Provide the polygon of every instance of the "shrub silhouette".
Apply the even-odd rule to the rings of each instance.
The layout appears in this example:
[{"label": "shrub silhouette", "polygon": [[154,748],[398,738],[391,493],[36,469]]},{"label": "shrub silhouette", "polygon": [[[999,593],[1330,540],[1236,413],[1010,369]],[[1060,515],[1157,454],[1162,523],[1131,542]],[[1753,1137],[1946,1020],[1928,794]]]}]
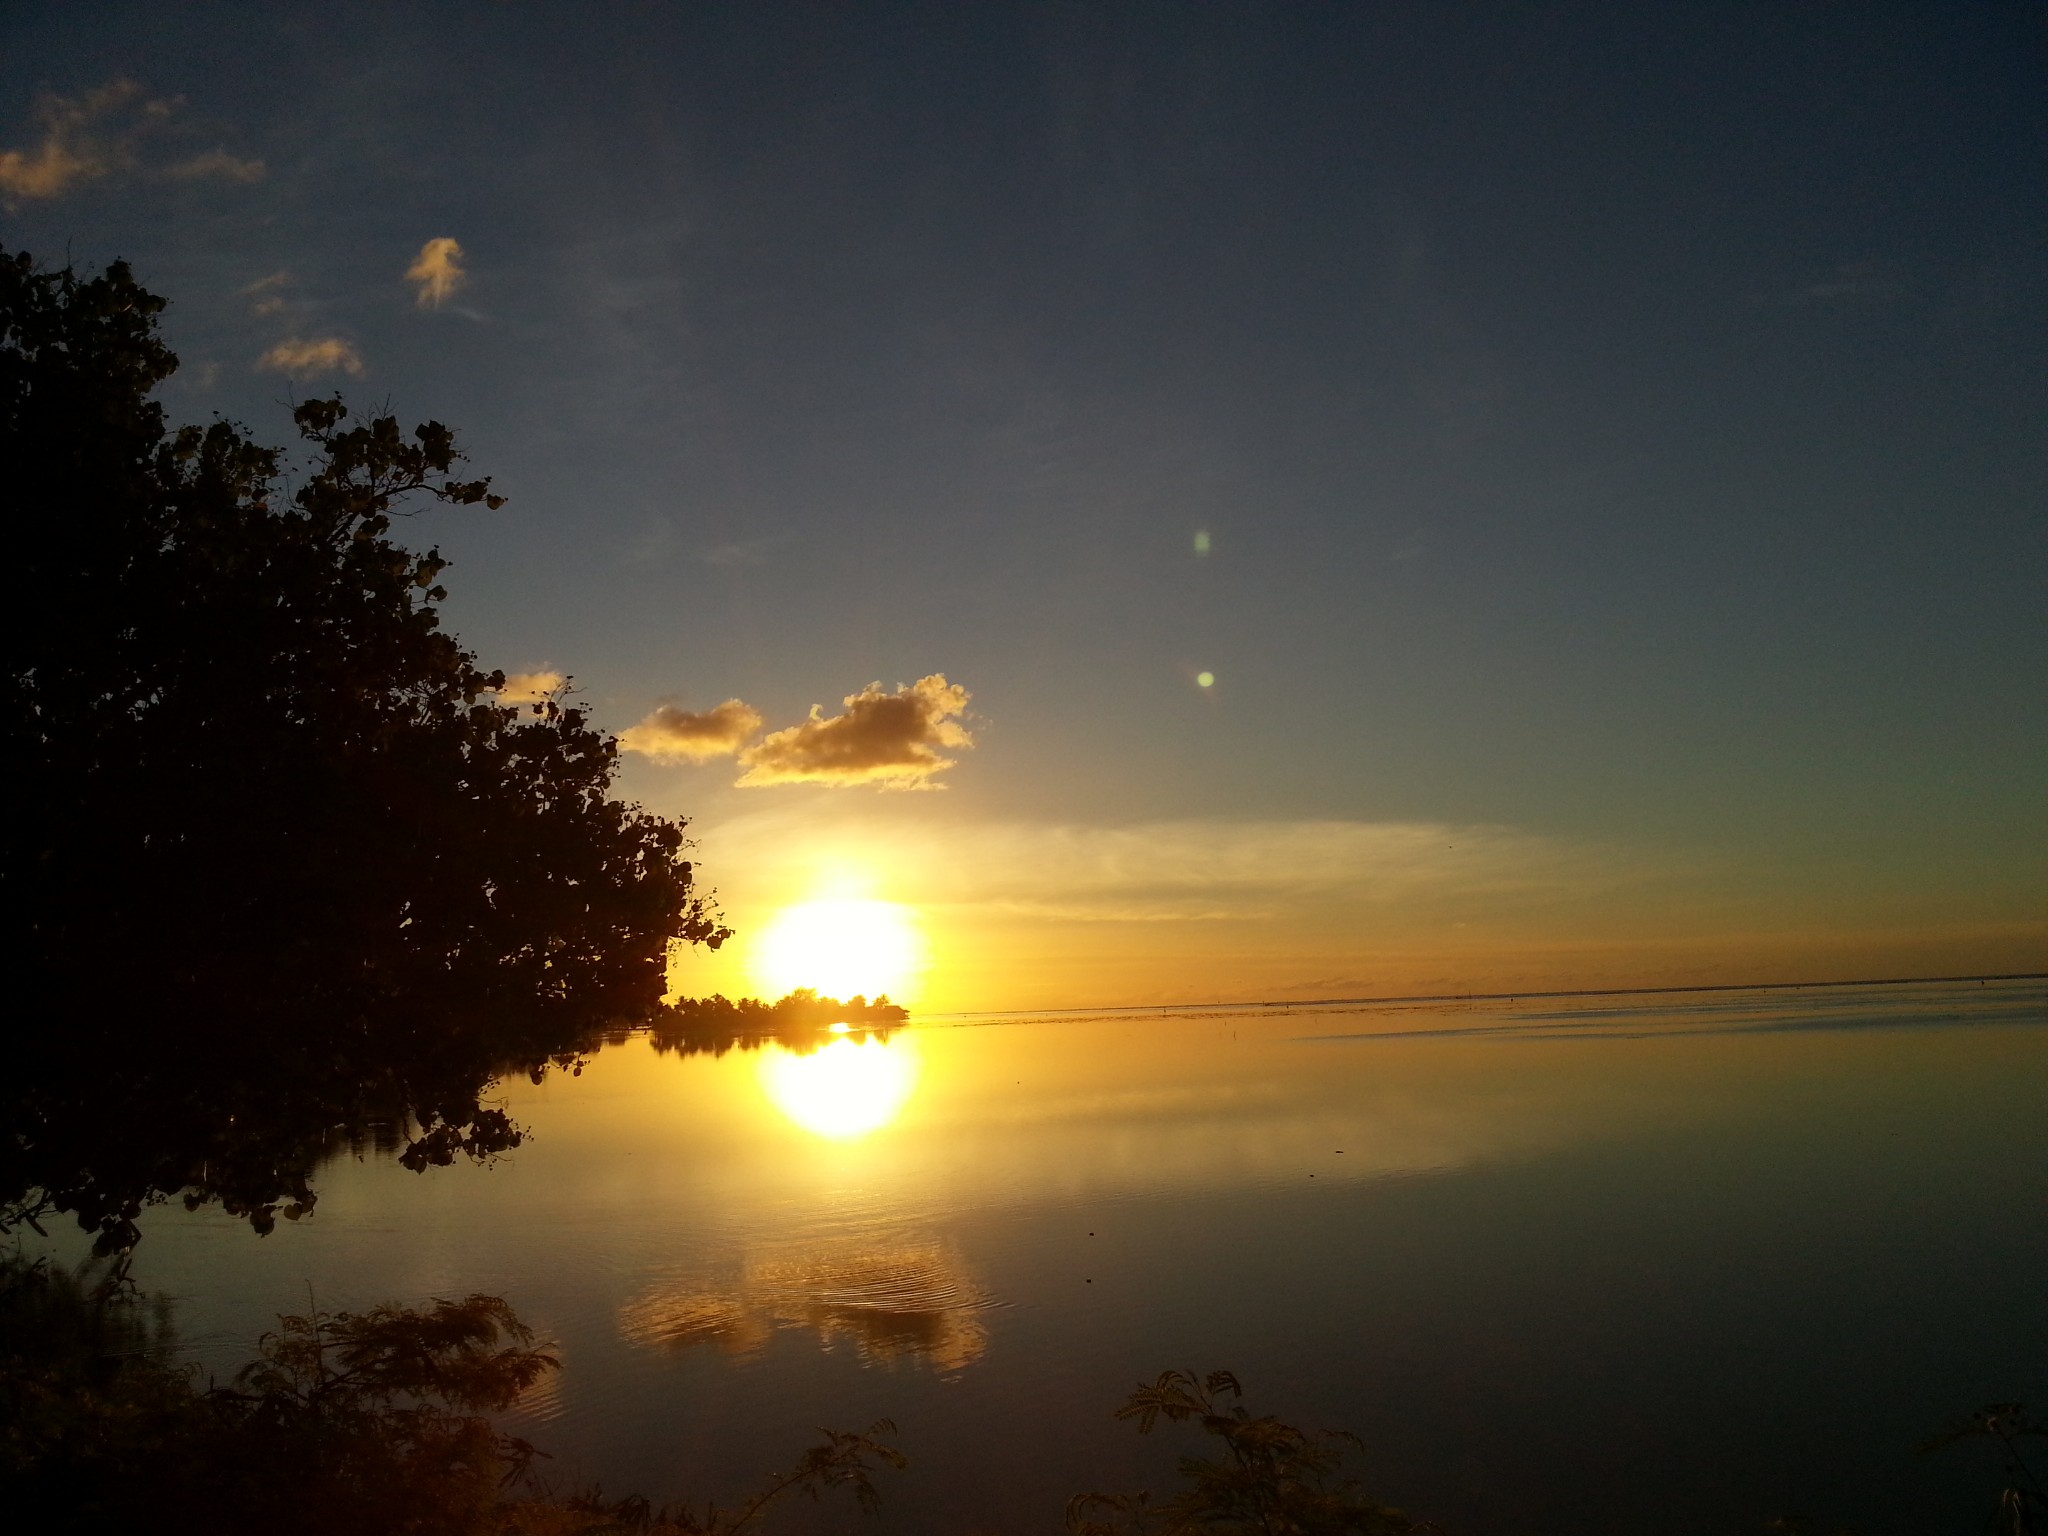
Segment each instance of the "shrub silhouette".
[{"label": "shrub silhouette", "polygon": [[1133,1495],[1081,1494],[1069,1502],[1065,1523],[1073,1536],[1397,1536],[1417,1528],[1405,1515],[1368,1497],[1356,1480],[1340,1476],[1346,1448],[1362,1449],[1356,1437],[1342,1431],[1308,1432],[1269,1416],[1253,1417],[1238,1401],[1242,1389],[1233,1373],[1170,1370],[1134,1392],[1115,1417],[1136,1422],[1140,1433],[1150,1433],[1160,1418],[1174,1424],[1191,1422],[1221,1443],[1217,1458],[1182,1457],[1178,1466],[1186,1485],[1181,1492],[1155,1503],[1148,1492]]}]

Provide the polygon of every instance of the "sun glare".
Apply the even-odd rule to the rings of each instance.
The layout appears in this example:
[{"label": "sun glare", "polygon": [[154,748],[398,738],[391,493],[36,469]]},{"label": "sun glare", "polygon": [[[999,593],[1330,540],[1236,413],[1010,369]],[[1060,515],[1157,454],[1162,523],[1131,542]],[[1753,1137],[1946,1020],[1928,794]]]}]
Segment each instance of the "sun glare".
[{"label": "sun glare", "polygon": [[899,1035],[890,1040],[839,1038],[811,1053],[796,1053],[774,1045],[765,1050],[759,1068],[762,1087],[773,1104],[794,1123],[819,1136],[845,1140],[872,1132],[893,1120],[909,1097],[916,1081],[916,1057],[907,1037]]},{"label": "sun glare", "polygon": [[826,899],[790,906],[778,913],[761,934],[751,965],[765,996],[778,997],[803,987],[843,1000],[858,994],[871,1000],[882,993],[902,1002],[922,966],[922,944],[911,910],[893,903],[868,899]]}]

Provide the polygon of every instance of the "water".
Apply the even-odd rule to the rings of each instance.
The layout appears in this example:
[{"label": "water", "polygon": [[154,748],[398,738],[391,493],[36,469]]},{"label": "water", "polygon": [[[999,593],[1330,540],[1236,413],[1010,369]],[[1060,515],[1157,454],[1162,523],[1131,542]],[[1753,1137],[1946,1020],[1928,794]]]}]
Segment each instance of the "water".
[{"label": "water", "polygon": [[[1374,1493],[1459,1532],[1741,1531],[1793,1512],[1868,1532],[1977,1529],[1996,1467],[1961,1450],[1928,1461],[1912,1448],[1947,1419],[2000,1398],[2048,1406],[2048,984],[2033,981],[923,1021],[883,1042],[841,1041],[813,1058],[767,1051],[664,1057],[642,1039],[602,1051],[582,1073],[502,1089],[531,1140],[495,1164],[409,1173],[377,1155],[327,1165],[313,1216],[261,1240],[220,1214],[163,1208],[148,1219],[136,1277],[177,1294],[194,1357],[224,1371],[274,1313],[493,1291],[558,1343],[566,1367],[518,1416],[562,1483],[731,1499],[831,1427],[894,1418],[913,1468],[887,1481],[884,1530],[1055,1531],[1072,1492],[1171,1485],[1173,1437],[1140,1438],[1109,1415],[1133,1385],[1169,1366],[1234,1369],[1256,1410],[1359,1432]],[[793,1528],[854,1526],[850,1509],[792,1509]]]}]

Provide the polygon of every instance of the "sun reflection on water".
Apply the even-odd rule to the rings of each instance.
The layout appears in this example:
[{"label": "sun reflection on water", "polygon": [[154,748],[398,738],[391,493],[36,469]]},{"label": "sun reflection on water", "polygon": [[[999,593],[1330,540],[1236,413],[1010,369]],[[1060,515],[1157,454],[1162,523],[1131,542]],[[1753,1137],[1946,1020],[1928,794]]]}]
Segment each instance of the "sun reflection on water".
[{"label": "sun reflection on water", "polygon": [[814,1134],[833,1139],[848,1139],[867,1134],[893,1121],[911,1095],[917,1079],[917,1059],[907,1036],[855,1039],[843,1034],[819,1049],[801,1054],[773,1044],[764,1050],[758,1070],[762,1086],[769,1100],[791,1121]]},{"label": "sun reflection on water", "polygon": [[914,1360],[948,1376],[982,1359],[990,1337],[982,1314],[995,1303],[955,1243],[933,1236],[882,1230],[847,1238],[770,1240],[723,1275],[686,1273],[658,1280],[619,1310],[621,1332],[641,1347],[677,1351],[708,1345],[742,1357],[758,1355],[781,1330],[810,1330],[827,1351],[849,1344],[865,1364]]}]

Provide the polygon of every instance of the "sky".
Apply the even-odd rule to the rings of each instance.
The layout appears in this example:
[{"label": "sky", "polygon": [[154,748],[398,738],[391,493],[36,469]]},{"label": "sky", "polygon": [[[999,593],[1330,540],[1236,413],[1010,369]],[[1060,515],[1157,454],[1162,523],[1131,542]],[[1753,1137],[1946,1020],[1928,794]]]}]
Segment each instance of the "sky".
[{"label": "sky", "polygon": [[518,692],[568,678],[597,724],[622,734],[622,793],[691,824],[700,871],[740,936],[675,969],[684,993],[859,982],[940,1012],[1952,974],[2048,969],[2048,368],[2048,82],[2034,4],[991,4],[10,6],[0,16],[0,247],[93,269],[118,256],[169,300],[173,417],[228,416],[283,444],[290,400],[338,389],[358,407],[447,422],[508,505],[427,512],[406,533],[451,558],[446,623]]}]

